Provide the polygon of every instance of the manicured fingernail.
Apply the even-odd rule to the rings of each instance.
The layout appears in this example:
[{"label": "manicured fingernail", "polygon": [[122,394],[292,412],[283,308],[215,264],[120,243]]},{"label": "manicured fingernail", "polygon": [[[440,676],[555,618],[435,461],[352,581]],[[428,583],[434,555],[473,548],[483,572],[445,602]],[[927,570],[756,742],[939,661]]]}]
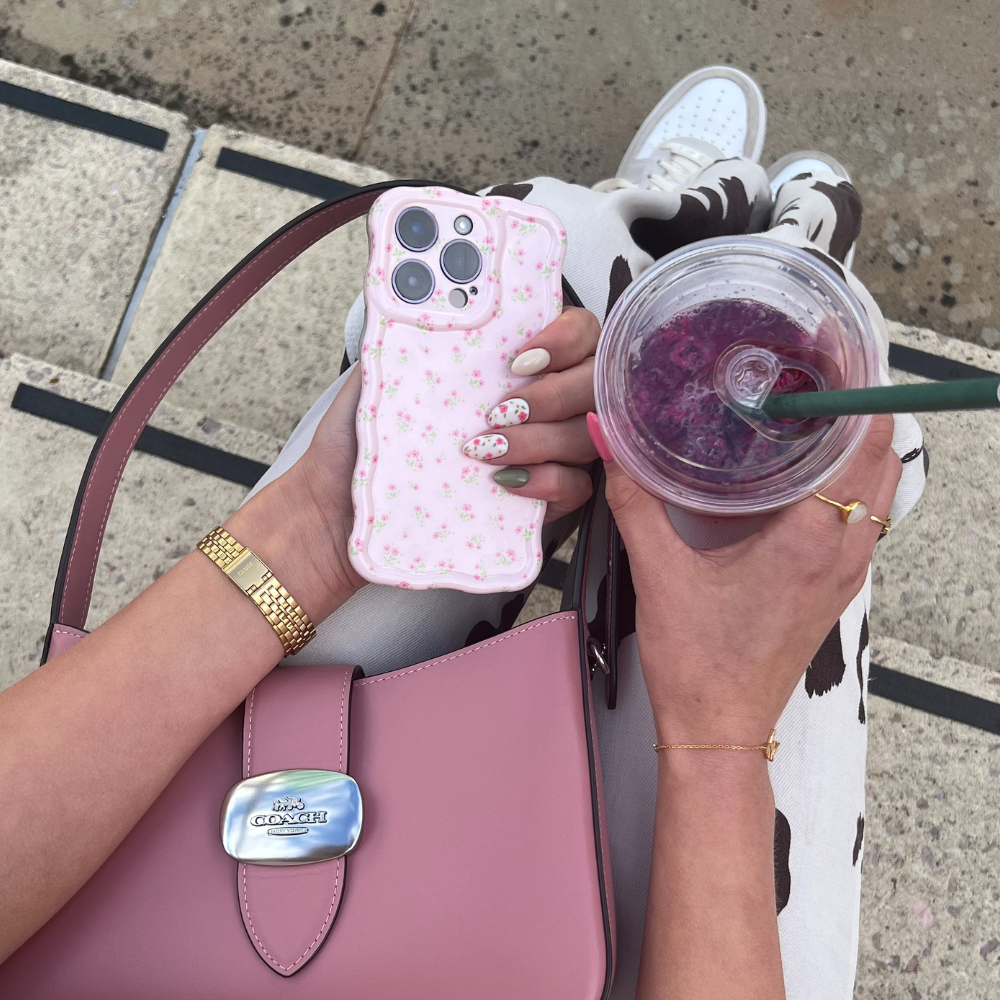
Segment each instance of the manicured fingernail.
[{"label": "manicured fingernail", "polygon": [[506,437],[499,434],[485,434],[476,437],[465,443],[462,450],[466,456],[480,460],[489,460],[499,458],[506,454],[509,448],[509,443]]},{"label": "manicured fingernail", "polygon": [[507,468],[498,471],[493,475],[493,479],[496,484],[505,488],[517,488],[525,486],[529,482],[530,476],[528,470],[520,468]]},{"label": "manicured fingernail", "polygon": [[587,428],[591,439],[596,451],[601,459],[606,462],[610,462],[614,460],[613,456],[607,444],[602,432],[597,414],[589,411],[586,416]]},{"label": "manicured fingernail", "polygon": [[528,376],[536,374],[547,368],[551,362],[551,354],[543,348],[533,348],[518,355],[511,364],[511,372],[518,376]]},{"label": "manicured fingernail", "polygon": [[512,398],[504,401],[494,407],[487,418],[487,425],[493,428],[501,428],[513,426],[526,422],[531,414],[528,402],[522,398]]}]

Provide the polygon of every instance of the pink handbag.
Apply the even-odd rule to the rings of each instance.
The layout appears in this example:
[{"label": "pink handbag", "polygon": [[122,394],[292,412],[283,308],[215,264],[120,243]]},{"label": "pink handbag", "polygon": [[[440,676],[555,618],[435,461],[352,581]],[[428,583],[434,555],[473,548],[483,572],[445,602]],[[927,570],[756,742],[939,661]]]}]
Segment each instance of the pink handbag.
[{"label": "pink handbag", "polygon": [[[491,1000],[598,1000],[609,995],[614,967],[614,921],[609,856],[592,707],[590,658],[608,666],[582,612],[588,545],[581,545],[573,562],[571,607],[434,660],[367,679],[353,666],[277,667],[197,750],[110,858],[67,905],[0,967],[0,995],[21,1000],[166,1000],[313,1000]],[[230,317],[291,260],[338,227],[365,214],[386,184],[373,186],[308,211],[257,248],[208,294],[159,348],[122,398],[93,450],[73,511],[55,592],[46,657],[54,657],[82,638],[106,517],[126,461],[152,412],[188,363]],[[310,863],[262,864],[230,858],[220,836],[220,810],[233,785],[252,790],[275,774],[320,775],[361,792],[356,814],[361,836],[351,853]],[[329,814],[313,804],[307,791],[275,798],[245,816],[246,830],[266,846],[308,842]],[[580,536],[589,540],[596,505],[591,501]]]}]

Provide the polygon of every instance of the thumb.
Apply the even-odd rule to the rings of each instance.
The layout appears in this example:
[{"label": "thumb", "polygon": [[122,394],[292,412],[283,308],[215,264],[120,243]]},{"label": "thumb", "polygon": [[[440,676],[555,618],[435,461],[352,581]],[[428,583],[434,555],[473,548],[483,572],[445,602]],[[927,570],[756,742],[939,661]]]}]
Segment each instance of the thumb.
[{"label": "thumb", "polygon": [[605,466],[606,474],[605,495],[626,546],[633,561],[643,558],[647,552],[654,558],[665,550],[687,549],[687,547],[674,528],[668,516],[663,501],[649,494],[628,477],[616,462],[607,462]]}]

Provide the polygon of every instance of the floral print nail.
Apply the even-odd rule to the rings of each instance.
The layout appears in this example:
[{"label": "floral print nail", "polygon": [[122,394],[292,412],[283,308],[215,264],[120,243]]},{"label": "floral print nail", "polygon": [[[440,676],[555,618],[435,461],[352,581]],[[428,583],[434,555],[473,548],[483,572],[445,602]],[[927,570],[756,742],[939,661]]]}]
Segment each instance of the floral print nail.
[{"label": "floral print nail", "polygon": [[494,407],[487,417],[486,421],[489,427],[497,429],[514,426],[526,422],[530,415],[530,408],[528,402],[522,398],[516,397],[504,401]]},{"label": "floral print nail", "polygon": [[505,455],[509,449],[509,442],[505,436],[498,434],[484,434],[467,441],[463,447],[463,452],[466,456],[483,461],[499,458]]}]

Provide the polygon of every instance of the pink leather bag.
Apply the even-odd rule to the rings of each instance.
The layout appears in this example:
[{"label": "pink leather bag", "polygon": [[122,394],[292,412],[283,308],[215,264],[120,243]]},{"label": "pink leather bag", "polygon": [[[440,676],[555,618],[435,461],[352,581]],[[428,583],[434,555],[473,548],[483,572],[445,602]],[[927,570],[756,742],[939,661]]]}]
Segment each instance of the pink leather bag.
[{"label": "pink leather bag", "polygon": [[[593,718],[588,646],[596,646],[581,612],[587,559],[578,551],[569,608],[437,659],[367,679],[353,666],[277,667],[197,750],[112,856],[69,903],[0,967],[0,995],[21,1000],[166,1000],[308,1000],[431,998],[435,1000],[580,1000],[606,998],[612,983],[614,931],[609,857]],[[77,499],[61,564],[46,655],[54,657],[83,636],[96,563],[110,505],[126,461],[154,409],[187,364],[236,310],[304,249],[365,212],[387,185],[377,185],[308,211],[256,249],[208,294],[161,346],[123,396],[91,456]],[[220,806],[233,784],[252,776],[298,768],[350,773],[360,789],[364,810],[360,842],[348,856],[283,868],[237,861],[224,852],[220,835]],[[594,504],[584,514],[581,537],[589,540]],[[290,819],[307,824],[319,814],[300,811]],[[304,808],[291,800],[274,808]]]}]

